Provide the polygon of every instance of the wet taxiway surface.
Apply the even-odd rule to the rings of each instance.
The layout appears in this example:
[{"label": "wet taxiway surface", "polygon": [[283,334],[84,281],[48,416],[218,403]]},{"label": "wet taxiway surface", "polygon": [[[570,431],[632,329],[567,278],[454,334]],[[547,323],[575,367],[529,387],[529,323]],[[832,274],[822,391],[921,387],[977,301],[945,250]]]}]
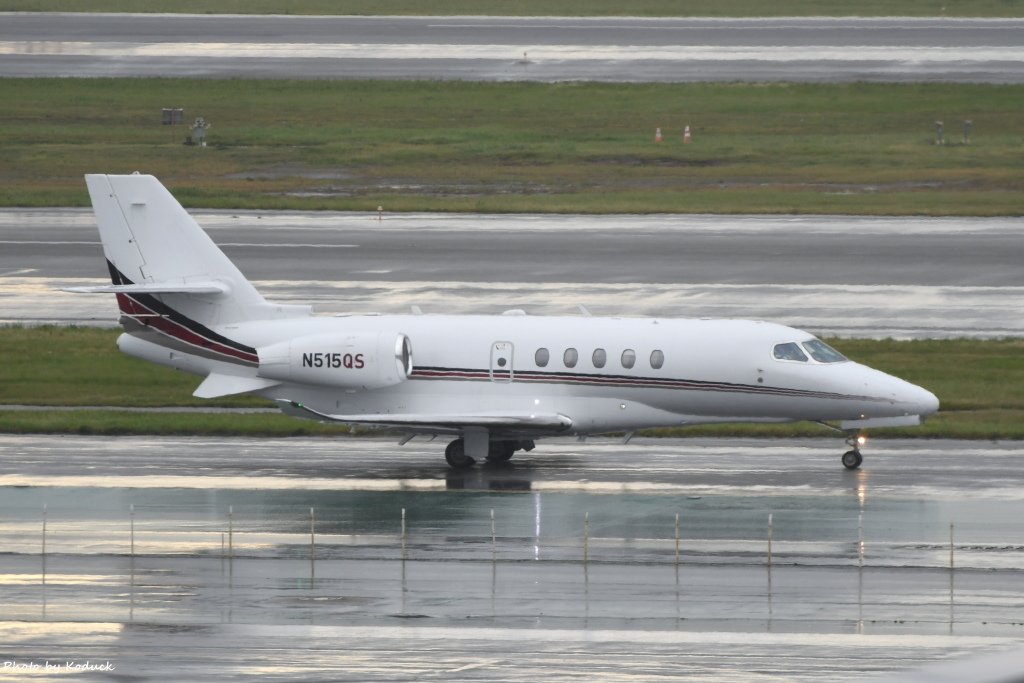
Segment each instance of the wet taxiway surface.
[{"label": "wet taxiway surface", "polygon": [[425,678],[492,680],[695,676],[708,681],[860,680],[942,659],[1018,647],[1024,638],[1024,491],[1018,466],[1024,446],[981,442],[873,441],[862,470],[848,473],[838,464],[839,440],[755,441],[709,440],[551,441],[503,466],[453,473],[442,464],[442,443],[415,441],[401,448],[386,439],[262,439],[0,436],[0,659],[24,662],[109,662],[132,680],[421,680]]},{"label": "wet taxiway surface", "polygon": [[[825,334],[845,336],[994,337],[1024,336],[1024,223],[1020,218],[889,218],[825,216],[517,216],[430,214],[371,215],[354,213],[234,212],[196,211],[195,217],[269,300],[313,304],[317,313],[366,312],[405,313],[414,304],[426,312],[493,313],[516,307],[538,314],[573,314],[582,303],[595,314],[768,319]],[[112,324],[117,317],[112,297],[73,295],[57,291],[58,287],[100,283],[106,272],[92,213],[88,210],[0,210],[0,318],[4,321]]]},{"label": "wet taxiway surface", "polygon": [[11,13],[0,24],[0,73],[10,76],[152,76],[340,78],[404,78],[561,81],[566,80],[641,81],[911,81],[1020,82],[1024,76],[1024,21],[1019,19],[879,18],[686,19],[478,17],[349,17],[32,14]]}]

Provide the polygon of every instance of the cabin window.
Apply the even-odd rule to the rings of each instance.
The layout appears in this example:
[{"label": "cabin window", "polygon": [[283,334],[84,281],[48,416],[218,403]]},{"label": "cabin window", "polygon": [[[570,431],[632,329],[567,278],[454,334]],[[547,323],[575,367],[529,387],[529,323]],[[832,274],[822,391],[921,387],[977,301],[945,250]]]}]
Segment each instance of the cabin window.
[{"label": "cabin window", "polygon": [[595,368],[602,368],[606,365],[607,359],[607,352],[603,349],[599,348],[594,350],[592,357],[592,361]]},{"label": "cabin window", "polygon": [[654,350],[650,356],[650,364],[653,369],[660,369],[663,367],[665,359],[664,354],[661,350]]},{"label": "cabin window", "polygon": [[545,367],[548,365],[550,358],[550,354],[547,348],[539,348],[535,353],[535,362],[538,367]]},{"label": "cabin window", "polygon": [[774,359],[789,361],[808,362],[808,358],[798,344],[792,342],[776,344],[773,351]]},{"label": "cabin window", "polygon": [[822,363],[835,363],[849,360],[840,353],[818,339],[813,339],[802,343],[802,345],[811,356],[815,360]]},{"label": "cabin window", "polygon": [[572,368],[576,366],[579,357],[577,349],[573,348],[567,348],[563,355],[563,360],[565,367]]},{"label": "cabin window", "polygon": [[630,349],[623,350],[621,357],[621,363],[624,368],[629,369],[634,367],[636,360],[636,354],[634,350]]}]

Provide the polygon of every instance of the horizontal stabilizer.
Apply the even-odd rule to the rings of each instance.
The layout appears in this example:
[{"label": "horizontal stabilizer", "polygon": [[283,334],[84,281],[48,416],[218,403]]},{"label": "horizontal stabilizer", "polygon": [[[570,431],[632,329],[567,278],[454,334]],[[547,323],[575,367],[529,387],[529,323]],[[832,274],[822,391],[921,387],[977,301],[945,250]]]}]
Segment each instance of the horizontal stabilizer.
[{"label": "horizontal stabilizer", "polygon": [[850,430],[862,428],[875,428],[917,426],[921,424],[922,420],[920,415],[909,415],[905,416],[872,418],[840,421],[840,428],[844,430]]},{"label": "horizontal stabilizer", "polygon": [[569,417],[559,414],[514,413],[502,412],[479,414],[423,414],[417,413],[395,414],[361,414],[351,415],[327,414],[312,409],[300,403],[283,399],[277,399],[282,411],[286,414],[325,421],[352,424],[364,424],[429,431],[433,430],[456,431],[469,427],[476,427],[497,430],[534,430],[560,432],[568,430],[573,424]]},{"label": "horizontal stabilizer", "polygon": [[213,398],[255,391],[277,385],[281,382],[255,377],[246,377],[216,373],[212,373],[193,391],[193,396],[200,398]]},{"label": "horizontal stabilizer", "polygon": [[228,294],[230,290],[229,286],[223,282],[209,282],[175,283],[153,283],[72,287],[61,288],[62,291],[74,293],[155,294]]}]

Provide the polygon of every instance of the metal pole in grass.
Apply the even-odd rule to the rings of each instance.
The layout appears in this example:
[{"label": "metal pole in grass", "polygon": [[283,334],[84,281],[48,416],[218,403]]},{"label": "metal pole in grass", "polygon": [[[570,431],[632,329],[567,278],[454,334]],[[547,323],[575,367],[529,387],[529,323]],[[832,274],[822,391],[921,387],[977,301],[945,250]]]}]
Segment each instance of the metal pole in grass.
[{"label": "metal pole in grass", "polygon": [[229,523],[228,538],[229,560],[233,560],[233,506],[229,506]]},{"label": "metal pole in grass", "polygon": [[773,530],[773,515],[770,513],[768,517],[768,525],[767,548],[767,566],[772,567],[772,552]]},{"label": "metal pole in grass", "polygon": [[130,504],[130,554],[133,559],[135,554],[134,531],[134,504]]},{"label": "metal pole in grass", "polygon": [[42,536],[41,553],[45,567],[46,543],[47,519],[47,506],[49,505],[44,503],[42,521]]},{"label": "metal pole in grass", "polygon": [[589,537],[590,533],[589,510],[585,514],[585,530],[584,561],[587,562],[589,561]]}]

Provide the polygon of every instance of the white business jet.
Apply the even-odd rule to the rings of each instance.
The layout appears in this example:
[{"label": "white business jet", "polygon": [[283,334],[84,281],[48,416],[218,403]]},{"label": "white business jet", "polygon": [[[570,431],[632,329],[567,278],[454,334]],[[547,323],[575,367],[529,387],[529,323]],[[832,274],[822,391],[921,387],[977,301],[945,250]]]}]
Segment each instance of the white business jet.
[{"label": "white business jet", "polygon": [[753,423],[818,422],[844,432],[852,448],[841,457],[845,468],[856,469],[862,464],[860,431],[864,428],[915,425],[938,409],[938,399],[927,390],[850,360],[807,332],[763,321],[530,316],[517,310],[491,316],[397,315],[312,316],[310,307],[268,303],[155,177],[135,174],[85,176],[113,285],[72,288],[79,292],[116,294],[123,332],[116,344],[125,354],[205,377],[193,395],[205,398],[251,393],[274,400],[289,415],[328,422],[385,427],[407,435],[452,435],[444,456],[451,468],[471,467],[477,458],[502,463],[519,450],[533,450],[536,438],[625,432],[652,427],[744,422]]}]

